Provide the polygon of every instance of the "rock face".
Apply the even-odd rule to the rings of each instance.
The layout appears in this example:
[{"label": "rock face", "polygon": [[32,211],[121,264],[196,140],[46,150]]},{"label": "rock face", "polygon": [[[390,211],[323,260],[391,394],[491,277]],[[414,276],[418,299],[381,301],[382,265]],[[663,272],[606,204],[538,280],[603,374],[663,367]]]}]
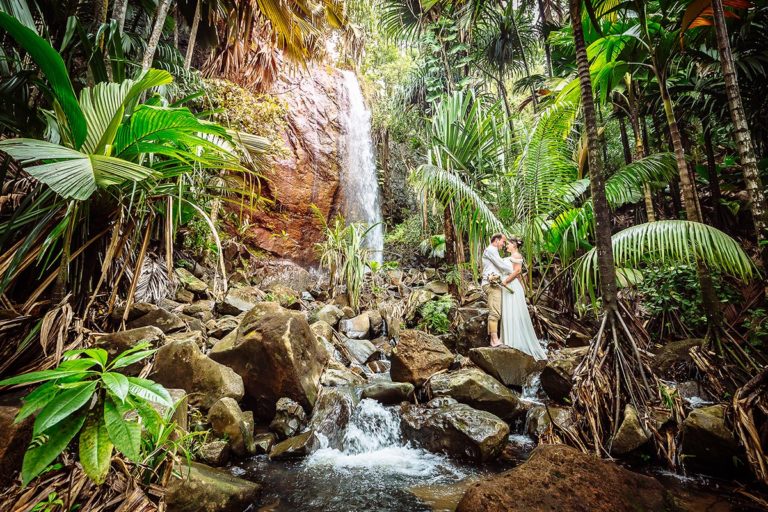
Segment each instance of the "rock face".
[{"label": "rock face", "polygon": [[277,401],[275,415],[269,426],[270,430],[276,433],[279,439],[285,439],[293,436],[299,433],[306,423],[306,414],[301,405],[289,398],[283,397]]},{"label": "rock face", "polygon": [[511,419],[523,412],[518,396],[492,377],[480,370],[471,368],[448,373],[444,373],[433,376],[429,381],[428,390],[433,397],[451,397],[474,408],[490,412],[504,419]]},{"label": "rock face", "polygon": [[471,306],[458,308],[457,312],[458,326],[457,325],[458,337],[458,341],[456,349],[459,353],[466,355],[473,348],[485,347],[489,345],[489,336],[487,330],[487,325],[488,309]]},{"label": "rock face", "polygon": [[686,467],[715,474],[732,473],[734,466],[734,458],[738,456],[740,452],[737,444],[731,431],[726,424],[726,405],[714,405],[692,410],[683,422],[682,433],[683,437],[681,451]]},{"label": "rock face", "polygon": [[549,362],[542,371],[541,376],[541,385],[549,398],[559,402],[564,402],[569,397],[573,384],[572,379],[574,371],[580,361],[582,356],[586,353],[587,347],[572,349],[564,349],[559,353],[559,358]]},{"label": "rock face", "polygon": [[30,417],[19,423],[15,423],[15,418],[22,404],[18,395],[0,397],[0,431],[2,435],[0,439],[0,486],[6,486],[13,480],[15,473],[21,469],[23,457],[28,445],[32,438],[32,427],[35,417]]},{"label": "rock face", "polygon": [[451,401],[436,407],[422,407],[406,404],[402,407],[401,426],[405,438],[415,442],[427,450],[438,453],[446,453],[452,456],[481,462],[491,460],[500,454],[506,443],[510,431],[508,425],[495,415],[484,411],[479,411],[468,406]]},{"label": "rock face", "polygon": [[470,486],[457,507],[457,512],[498,511],[538,511],[651,512],[667,510],[665,492],[661,484],[653,478],[631,472],[617,465],[580,452],[564,445],[542,445],[535,449],[527,462],[511,470],[482,480]]},{"label": "rock face", "polygon": [[192,463],[188,466],[184,465],[178,468],[179,476],[173,477],[169,483],[164,499],[168,512],[239,512],[243,510],[254,501],[259,489],[259,485],[233,476],[228,472],[197,463]]},{"label": "rock face", "polygon": [[[338,142],[342,135],[341,113],[346,110],[346,101],[343,97],[340,71],[329,70],[323,65],[310,64],[306,70],[282,79],[273,86],[273,92],[280,95],[287,107],[286,128],[283,134],[285,154],[276,160],[266,172],[261,193],[274,201],[273,209],[266,211],[254,210],[249,219],[252,226],[246,233],[247,242],[275,255],[292,259],[301,263],[310,263],[318,261],[313,244],[322,240],[322,231],[311,206],[316,205],[320,215],[328,221],[334,213],[339,190],[342,157]],[[273,236],[284,232],[287,236]]]},{"label": "rock face", "polygon": [[244,392],[243,379],[231,369],[215,361],[204,355],[192,340],[170,342],[165,345],[157,352],[152,379],[169,388],[181,388],[188,392],[190,403],[209,409],[218,399],[228,397],[238,401],[243,398]]},{"label": "rock face", "polygon": [[210,354],[211,358],[234,369],[243,379],[247,395],[254,401],[256,415],[261,419],[270,420],[274,417],[276,401],[283,397],[291,398],[310,411],[316,399],[320,377],[328,357],[326,350],[321,341],[317,340],[302,313],[288,310],[271,301],[258,304],[246,314],[237,330],[237,337],[233,344],[216,344]]},{"label": "rock face", "polygon": [[533,357],[523,352],[513,348],[495,347],[482,347],[469,350],[469,356],[472,361],[483,370],[507,386],[515,386],[522,387],[530,374],[544,365],[536,362]]},{"label": "rock face", "polygon": [[391,376],[393,381],[400,382],[408,382],[420,387],[432,374],[448,368],[454,359],[452,354],[439,339],[422,331],[410,330],[400,332],[400,341],[392,351],[392,357]]},{"label": "rock face", "polygon": [[315,405],[309,427],[316,435],[321,436],[325,439],[329,448],[341,449],[345,429],[351,418],[358,400],[348,387],[322,388]]}]

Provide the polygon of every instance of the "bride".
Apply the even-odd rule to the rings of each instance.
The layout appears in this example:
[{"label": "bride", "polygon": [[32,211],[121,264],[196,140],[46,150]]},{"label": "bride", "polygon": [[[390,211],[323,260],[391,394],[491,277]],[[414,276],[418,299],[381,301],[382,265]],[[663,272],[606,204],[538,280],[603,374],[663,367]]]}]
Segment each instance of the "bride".
[{"label": "bride", "polygon": [[520,278],[524,259],[519,249],[523,242],[521,238],[510,237],[507,242],[506,249],[512,255],[507,258],[512,265],[514,278],[502,290],[502,307],[501,320],[502,340],[503,344],[529,354],[537,360],[545,360],[547,357],[538,340],[529,314],[523,285]]}]

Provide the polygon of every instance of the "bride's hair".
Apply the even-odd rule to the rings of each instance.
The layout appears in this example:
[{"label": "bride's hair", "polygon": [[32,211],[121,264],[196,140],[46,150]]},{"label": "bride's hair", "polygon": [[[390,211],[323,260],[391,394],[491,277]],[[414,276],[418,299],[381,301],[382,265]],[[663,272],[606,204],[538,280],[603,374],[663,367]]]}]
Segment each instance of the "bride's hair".
[{"label": "bride's hair", "polygon": [[523,240],[521,237],[512,235],[508,237],[508,241],[511,242],[515,243],[518,248],[521,248],[523,244]]}]

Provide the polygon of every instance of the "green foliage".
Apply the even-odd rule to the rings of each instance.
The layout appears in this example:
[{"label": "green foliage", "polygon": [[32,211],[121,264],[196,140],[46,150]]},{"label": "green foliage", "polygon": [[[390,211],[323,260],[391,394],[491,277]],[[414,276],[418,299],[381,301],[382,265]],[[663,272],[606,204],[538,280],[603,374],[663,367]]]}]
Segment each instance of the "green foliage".
[{"label": "green foliage", "polygon": [[441,259],[445,257],[446,244],[445,239],[445,235],[434,235],[422,241],[420,245],[420,250],[422,254],[430,258]]},{"label": "green foliage", "polygon": [[449,314],[455,303],[451,295],[447,294],[430,301],[421,306],[419,311],[422,318],[418,326],[434,334],[446,334],[450,329],[450,321]]},{"label": "green foliage", "polygon": [[68,351],[63,356],[63,360],[56,369],[28,373],[0,381],[0,386],[41,384],[24,398],[24,403],[16,418],[17,422],[36,414],[33,430],[33,439],[25,455],[22,468],[22,481],[25,486],[48,467],[70,444],[78,435],[79,459],[87,475],[97,484],[103,483],[109,470],[112,454],[116,450],[132,462],[143,462],[141,444],[143,435],[156,436],[160,430],[169,428],[169,416],[162,417],[154,410],[152,402],[171,412],[174,406],[169,393],[164,387],[150,380],[122,375],[118,370],[143,360],[155,352],[148,343],[142,343],[109,361],[107,352],[99,348]]},{"label": "green foliage", "polygon": [[752,346],[759,350],[764,350],[768,345],[768,311],[763,308],[755,308],[748,311],[742,326],[747,332],[747,339]]},{"label": "green foliage", "polygon": [[411,215],[405,219],[402,223],[398,224],[392,228],[387,230],[384,241],[386,252],[395,254],[401,259],[406,260],[418,253],[422,238],[422,223],[419,215]]}]

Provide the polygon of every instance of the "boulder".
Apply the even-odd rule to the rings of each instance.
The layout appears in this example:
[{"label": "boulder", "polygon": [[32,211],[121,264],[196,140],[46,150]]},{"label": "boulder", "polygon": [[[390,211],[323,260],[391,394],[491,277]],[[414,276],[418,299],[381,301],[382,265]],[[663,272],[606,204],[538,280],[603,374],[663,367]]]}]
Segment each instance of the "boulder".
[{"label": "boulder", "polygon": [[611,443],[611,454],[618,455],[625,455],[641,447],[651,438],[651,434],[644,427],[641,422],[636,409],[630,403],[625,406],[623,421]]},{"label": "boulder", "polygon": [[376,360],[366,363],[366,367],[372,372],[381,374],[390,372],[391,366],[390,361],[382,360]]},{"label": "boulder", "polygon": [[202,331],[198,330],[191,330],[193,331],[178,332],[170,334],[165,337],[165,343],[170,343],[178,341],[190,341],[196,344],[202,351],[206,346],[206,341],[207,337],[203,335]]},{"label": "boulder", "polygon": [[443,453],[460,458],[481,462],[491,460],[498,456],[506,444],[510,429],[505,422],[491,413],[474,409],[468,405],[456,403],[449,403],[440,407],[422,407],[405,403],[401,408],[401,427],[405,438],[432,452]]},{"label": "boulder", "polygon": [[212,300],[199,300],[184,306],[182,309],[182,313],[187,314],[185,315],[195,316],[201,313],[212,313],[215,307],[215,302]]},{"label": "boulder", "polygon": [[286,310],[272,301],[258,304],[246,314],[237,330],[237,337],[233,344],[216,344],[211,351],[210,358],[230,367],[243,378],[247,394],[254,401],[256,416],[267,421],[274,417],[276,402],[283,397],[291,398],[309,411],[314,405],[322,372],[328,358],[327,350],[312,332],[304,315],[299,312]]},{"label": "boulder", "polygon": [[668,343],[659,349],[654,356],[651,362],[653,368],[657,374],[665,378],[676,380],[683,380],[690,377],[690,370],[693,364],[690,354],[690,349],[702,346],[705,340],[701,339],[686,339]]},{"label": "boulder", "polygon": [[254,435],[254,445],[256,454],[268,454],[277,441],[276,436],[272,432],[268,433],[262,433]]},{"label": "boulder", "polygon": [[391,376],[393,381],[400,382],[409,382],[419,387],[434,373],[447,369],[453,361],[453,355],[436,337],[422,331],[412,330],[405,330],[400,333],[400,341],[392,351],[391,362]]},{"label": "boulder", "polygon": [[208,465],[217,467],[225,465],[229,459],[231,450],[228,442],[224,440],[214,440],[203,444],[200,447],[197,455],[199,460],[203,463]]},{"label": "boulder", "polygon": [[462,307],[458,308],[456,317],[457,327],[457,343],[456,350],[465,356],[473,348],[487,347],[489,344],[489,337],[487,327],[488,308],[473,307]]},{"label": "boulder", "polygon": [[174,297],[175,300],[181,303],[185,303],[189,304],[193,302],[195,298],[194,293],[179,286],[175,292]]},{"label": "boulder", "polygon": [[176,276],[183,288],[195,294],[204,294],[208,289],[208,285],[203,281],[194,276],[191,272],[183,268],[176,268],[175,271]]},{"label": "boulder", "polygon": [[403,319],[402,301],[393,299],[390,299],[383,302],[379,303],[378,311],[383,320],[383,326],[386,330],[388,340],[389,339],[399,339],[401,326]]},{"label": "boulder", "polygon": [[317,320],[325,322],[332,327],[336,327],[339,322],[344,316],[344,314],[341,309],[337,306],[333,304],[327,304],[318,310],[315,314]]},{"label": "boulder", "polygon": [[471,485],[465,493],[457,508],[457,512],[500,511],[574,511],[607,512],[623,511],[630,512],[652,512],[668,510],[666,494],[662,485],[654,478],[629,471],[611,462],[606,461],[564,445],[541,445],[534,450],[527,461],[514,469],[485,478]]},{"label": "boulder", "polygon": [[469,368],[454,372],[437,374],[430,378],[427,387],[430,396],[434,397],[449,396],[476,409],[487,411],[507,420],[512,419],[524,412],[524,408],[520,403],[519,396],[511,391],[491,376],[478,369]]},{"label": "boulder", "polygon": [[236,330],[243,318],[234,317],[230,315],[225,315],[216,320],[213,328],[208,331],[209,335],[215,338],[221,339],[232,331]]},{"label": "boulder", "polygon": [[385,358],[390,358],[392,352],[393,346],[389,339],[385,336],[381,336],[371,341],[376,348],[378,353],[382,355]]},{"label": "boulder", "polygon": [[541,369],[542,364],[538,363],[533,357],[526,353],[513,348],[505,347],[482,347],[470,349],[469,358],[481,369],[498,380],[506,386],[524,386],[529,375],[534,372]]},{"label": "boulder", "polygon": [[[145,302],[138,302],[131,305],[126,321],[131,321],[150,312],[158,309],[158,306],[154,304]],[[118,322],[122,320],[125,310],[125,305],[121,305],[113,309],[113,311],[109,314],[111,319]]]},{"label": "boulder", "polygon": [[589,347],[582,347],[573,349],[564,349],[560,351],[557,358],[548,362],[542,371],[540,379],[541,385],[549,398],[555,401],[563,403],[569,397],[573,384],[572,378],[575,370],[581,359],[586,353]]},{"label": "boulder", "polygon": [[24,455],[32,437],[32,429],[35,417],[29,417],[16,424],[15,419],[22,405],[19,393],[14,393],[0,397],[0,437],[0,486],[4,487],[10,484],[14,479],[16,474],[21,468]]},{"label": "boulder", "polygon": [[682,436],[681,457],[686,467],[692,469],[713,474],[731,474],[734,470],[734,460],[740,456],[741,452],[732,432],[726,421],[726,405],[719,404],[692,410],[685,419],[682,426]]},{"label": "boulder", "polygon": [[128,329],[134,329],[149,326],[154,326],[158,328],[165,334],[178,331],[186,328],[186,325],[179,316],[164,309],[158,308],[127,323]]},{"label": "boulder", "polygon": [[243,398],[244,392],[243,379],[231,369],[205,356],[193,341],[177,341],[162,346],[156,354],[152,378],[157,382],[167,387],[184,389],[189,395],[190,402],[194,405],[198,405],[205,409],[210,408],[218,399],[228,397],[238,401]]},{"label": "boulder", "polygon": [[333,338],[333,327],[327,322],[323,320],[318,320],[310,325],[312,331],[318,339],[327,342],[332,342]]},{"label": "boulder", "polygon": [[369,320],[370,326],[370,333],[372,338],[374,338],[382,335],[384,330],[384,322],[383,318],[381,314],[378,310],[371,310],[367,312]]},{"label": "boulder", "polygon": [[283,397],[278,400],[276,406],[276,413],[269,426],[270,430],[277,434],[278,439],[286,439],[294,436],[300,432],[306,424],[307,420],[306,414],[303,408],[296,402],[289,398]]},{"label": "boulder", "polygon": [[425,285],[424,289],[429,291],[437,295],[444,295],[449,293],[449,287],[447,283],[440,281],[430,281]]},{"label": "boulder", "polygon": [[164,500],[168,512],[239,512],[245,509],[255,501],[260,487],[258,484],[238,478],[228,472],[194,462],[188,465],[181,465],[175,472],[177,476],[172,477],[166,489]]},{"label": "boulder", "polygon": [[253,430],[254,426],[251,418],[244,414],[235,400],[231,398],[225,397],[215,402],[211,407],[208,413],[208,420],[211,425],[213,432],[217,435],[228,439],[233,452],[238,455],[242,456],[249,452],[253,451]]},{"label": "boulder", "polygon": [[364,388],[362,392],[361,398],[367,398],[375,400],[385,405],[389,405],[398,404],[404,401],[412,401],[414,393],[414,388],[413,384],[406,382],[377,382]]},{"label": "boulder", "polygon": [[370,327],[370,320],[367,313],[363,313],[352,318],[344,319],[340,320],[339,325],[339,329],[346,337],[353,339],[364,339],[368,338]]},{"label": "boulder", "polygon": [[[110,360],[125,351],[132,348],[142,342],[149,342],[152,347],[156,347],[161,346],[165,338],[163,331],[154,326],[146,326],[108,334],[96,338],[94,344],[96,347],[105,349],[108,353]],[[122,373],[130,375],[137,375],[145,363],[139,362],[122,369]]]},{"label": "boulder", "polygon": [[376,347],[369,341],[364,339],[360,339],[342,338],[342,343],[345,350],[349,357],[359,364],[365,364],[376,351]]},{"label": "boulder", "polygon": [[346,368],[328,368],[322,374],[320,382],[322,386],[332,387],[354,385],[361,385],[365,383],[365,379],[359,375]]},{"label": "boulder", "polygon": [[258,266],[254,270],[252,277],[253,283],[264,290],[274,291],[278,287],[282,287],[292,290],[294,296],[300,296],[302,292],[312,289],[316,281],[306,269],[289,260],[266,260],[258,262]]},{"label": "boulder", "polygon": [[279,303],[283,307],[289,309],[301,309],[301,304],[299,294],[291,288],[280,284],[273,284],[268,290],[268,292],[265,297],[265,300]]},{"label": "boulder", "polygon": [[320,446],[319,441],[313,431],[309,430],[303,433],[285,440],[273,446],[269,453],[270,460],[280,460],[306,456],[311,453]]},{"label": "boulder", "polygon": [[349,387],[326,387],[320,391],[310,420],[309,427],[322,442],[324,448],[343,449],[342,443],[346,427],[350,420],[358,400]]},{"label": "boulder", "polygon": [[255,305],[264,300],[266,294],[258,288],[253,286],[247,286],[238,288],[230,288],[222,301],[216,303],[216,308],[220,315],[232,315],[236,316],[240,314],[250,311]]},{"label": "boulder", "polygon": [[532,407],[526,417],[526,431],[529,436],[534,439],[538,439],[548,428],[552,421],[558,426],[565,428],[570,427],[573,423],[573,419],[571,409],[566,407],[550,406],[541,405]]}]

